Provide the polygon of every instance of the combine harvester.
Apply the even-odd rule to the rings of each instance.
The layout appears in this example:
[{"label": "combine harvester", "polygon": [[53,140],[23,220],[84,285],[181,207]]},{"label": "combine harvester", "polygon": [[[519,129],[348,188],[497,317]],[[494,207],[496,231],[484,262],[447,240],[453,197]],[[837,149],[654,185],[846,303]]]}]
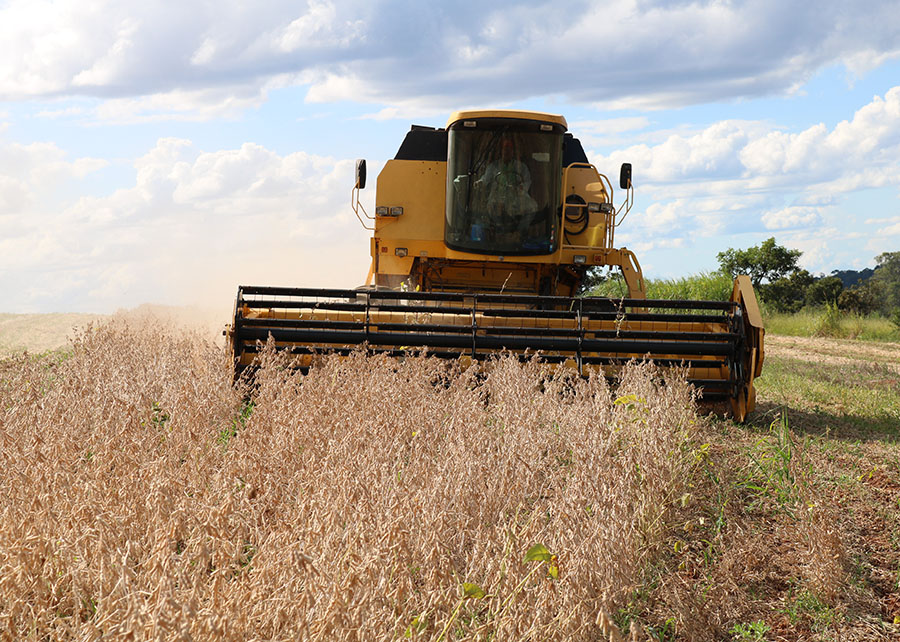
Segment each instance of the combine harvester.
[{"label": "combine harvester", "polygon": [[[754,380],[763,366],[763,327],[753,288],[747,276],[736,277],[731,301],[647,300],[640,266],[632,251],[614,246],[614,232],[633,204],[630,164],[622,164],[619,185],[626,197],[616,209],[611,182],[589,163],[579,140],[568,133],[564,117],[542,113],[504,110],[454,112],[444,129],[412,126],[398,152],[378,176],[374,217],[368,215],[359,202],[359,192],[366,184],[366,161],[359,161],[351,205],[365,227],[372,230],[371,265],[365,286],[352,290],[241,286],[238,290],[233,324],[228,331],[237,375],[253,363],[261,343],[272,337],[277,347],[297,354],[300,368],[308,368],[320,352],[346,353],[360,346],[398,356],[423,350],[439,358],[484,360],[505,351],[527,356],[538,353],[545,362],[566,364],[580,374],[599,367],[611,378],[628,360],[652,360],[662,367],[683,366],[705,401],[729,403],[733,416],[741,422],[755,406]],[[597,266],[619,267],[629,291],[626,299],[577,296],[588,270]]]}]

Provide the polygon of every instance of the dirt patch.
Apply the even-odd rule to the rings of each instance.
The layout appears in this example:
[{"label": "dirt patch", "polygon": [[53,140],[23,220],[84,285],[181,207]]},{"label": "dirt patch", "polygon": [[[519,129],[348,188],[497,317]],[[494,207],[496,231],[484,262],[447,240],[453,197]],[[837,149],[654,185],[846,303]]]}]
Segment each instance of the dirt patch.
[{"label": "dirt patch", "polygon": [[765,353],[775,356],[814,363],[834,365],[861,366],[877,364],[900,374],[900,343],[880,343],[835,339],[792,337],[768,335],[765,338]]}]

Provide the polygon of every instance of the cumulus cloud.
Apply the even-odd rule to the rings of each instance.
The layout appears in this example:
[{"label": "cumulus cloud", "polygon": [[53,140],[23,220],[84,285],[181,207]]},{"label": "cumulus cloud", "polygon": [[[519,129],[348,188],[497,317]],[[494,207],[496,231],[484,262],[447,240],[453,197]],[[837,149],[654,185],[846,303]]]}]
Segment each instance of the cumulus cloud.
[{"label": "cumulus cloud", "polygon": [[[633,162],[639,204],[629,219],[627,233],[617,236],[658,248],[664,240],[723,235],[749,234],[764,238],[777,231],[779,239],[795,239],[809,249],[809,264],[822,270],[831,269],[825,259],[848,253],[851,246],[863,252],[860,239],[844,232],[845,244],[831,243],[828,255],[816,242],[824,243],[824,230],[850,226],[864,230],[863,218],[847,207],[849,194],[861,190],[900,185],[900,86],[874,98],[851,117],[830,128],[818,123],[798,132],[778,128],[769,123],[750,121],[720,121],[692,134],[675,133],[659,143],[632,145],[606,155],[588,154],[600,169],[613,172],[621,162]],[[900,231],[900,223],[893,219],[867,220],[864,225],[878,225],[880,236],[892,236]],[[844,263],[849,265],[856,258],[848,255]]]},{"label": "cumulus cloud", "polygon": [[775,211],[769,211],[762,214],[761,220],[766,229],[771,230],[783,230],[797,228],[807,227],[817,223],[821,220],[822,216],[819,208],[808,206],[791,206]]},{"label": "cumulus cloud", "polygon": [[205,152],[186,139],[163,139],[134,163],[134,184],[104,196],[84,196],[65,203],[49,203],[43,198],[49,181],[76,180],[101,166],[91,158],[67,161],[61,151],[50,145],[0,145],[0,222],[5,228],[0,244],[0,286],[18,297],[6,303],[22,311],[51,311],[53,307],[100,312],[145,302],[212,305],[226,311],[239,283],[353,287],[363,282],[368,265],[368,243],[347,202],[353,174],[353,162],[299,153],[280,155],[250,142],[238,148]]},{"label": "cumulus cloud", "polygon": [[4,144],[0,143],[0,177],[2,181],[0,189],[0,200],[6,204],[0,208],[0,215],[20,215],[39,196],[48,194],[70,180],[83,178],[87,175],[106,166],[108,161],[88,157],[68,160],[65,152],[53,143],[38,143],[24,144],[16,143]]},{"label": "cumulus cloud", "polygon": [[874,225],[878,226],[877,231],[877,236],[882,237],[890,237],[900,235],[900,216],[894,216],[892,217],[871,219],[866,219],[865,223],[868,225]]},{"label": "cumulus cloud", "polygon": [[250,96],[262,95],[275,77],[309,86],[309,101],[365,100],[391,108],[408,102],[422,108],[458,106],[559,95],[571,101],[610,107],[659,107],[790,92],[823,67],[842,64],[853,74],[861,74],[900,54],[900,29],[891,0],[871,1],[864,11],[847,11],[844,2],[785,3],[772,0],[673,2],[658,0],[579,0],[562,9],[548,0],[499,0],[490,4],[468,0],[440,6],[408,0],[331,0],[195,3],[147,2],[12,0],[0,9],[0,100],[76,95],[123,99],[183,94],[214,104],[230,93],[240,106]]}]

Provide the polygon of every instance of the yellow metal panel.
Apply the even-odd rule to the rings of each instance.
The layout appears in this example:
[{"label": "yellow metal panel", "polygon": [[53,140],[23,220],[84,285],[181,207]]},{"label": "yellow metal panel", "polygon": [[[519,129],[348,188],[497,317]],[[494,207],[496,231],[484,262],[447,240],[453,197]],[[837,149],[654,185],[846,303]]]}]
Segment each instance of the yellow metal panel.
[{"label": "yellow metal panel", "polygon": [[412,267],[414,256],[397,257],[392,251],[381,254],[378,261],[378,274],[404,275],[408,275]]},{"label": "yellow metal panel", "polygon": [[745,275],[738,275],[735,280],[733,291],[732,300],[743,302],[746,308],[748,318],[751,325],[757,328],[763,328],[763,323],[760,311],[752,284],[749,277]]},{"label": "yellow metal panel", "polygon": [[393,241],[400,239],[407,240],[443,241],[446,182],[446,162],[389,160],[377,178],[376,206],[403,207],[403,214],[398,217],[377,217],[375,235],[383,244],[396,245]]},{"label": "yellow metal panel", "polygon": [[484,118],[505,118],[546,122],[558,124],[567,130],[567,123],[564,117],[560,115],[546,113],[533,111],[519,110],[468,110],[454,112],[450,117],[446,126],[448,128],[454,123],[462,120]]},{"label": "yellow metal panel", "polygon": [[[578,194],[588,202],[605,203],[612,203],[612,188],[607,178],[601,175],[592,167],[570,167],[565,173],[564,195]],[[589,213],[588,225],[582,233],[578,234],[566,233],[567,245],[580,246],[601,249],[608,248],[609,226],[613,224],[612,217],[599,212]],[[583,250],[576,254],[586,254]]]}]

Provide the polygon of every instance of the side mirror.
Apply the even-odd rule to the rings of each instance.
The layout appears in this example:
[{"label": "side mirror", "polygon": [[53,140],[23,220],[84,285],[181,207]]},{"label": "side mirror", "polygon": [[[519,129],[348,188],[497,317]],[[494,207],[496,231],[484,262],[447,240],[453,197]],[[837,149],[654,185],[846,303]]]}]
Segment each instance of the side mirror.
[{"label": "side mirror", "polygon": [[367,172],[366,171],[366,163],[365,159],[358,159],[356,162],[355,178],[356,180],[355,187],[359,189],[365,189]]},{"label": "side mirror", "polygon": [[632,171],[632,167],[631,163],[624,163],[621,165],[619,183],[621,189],[627,189],[631,187]]}]

